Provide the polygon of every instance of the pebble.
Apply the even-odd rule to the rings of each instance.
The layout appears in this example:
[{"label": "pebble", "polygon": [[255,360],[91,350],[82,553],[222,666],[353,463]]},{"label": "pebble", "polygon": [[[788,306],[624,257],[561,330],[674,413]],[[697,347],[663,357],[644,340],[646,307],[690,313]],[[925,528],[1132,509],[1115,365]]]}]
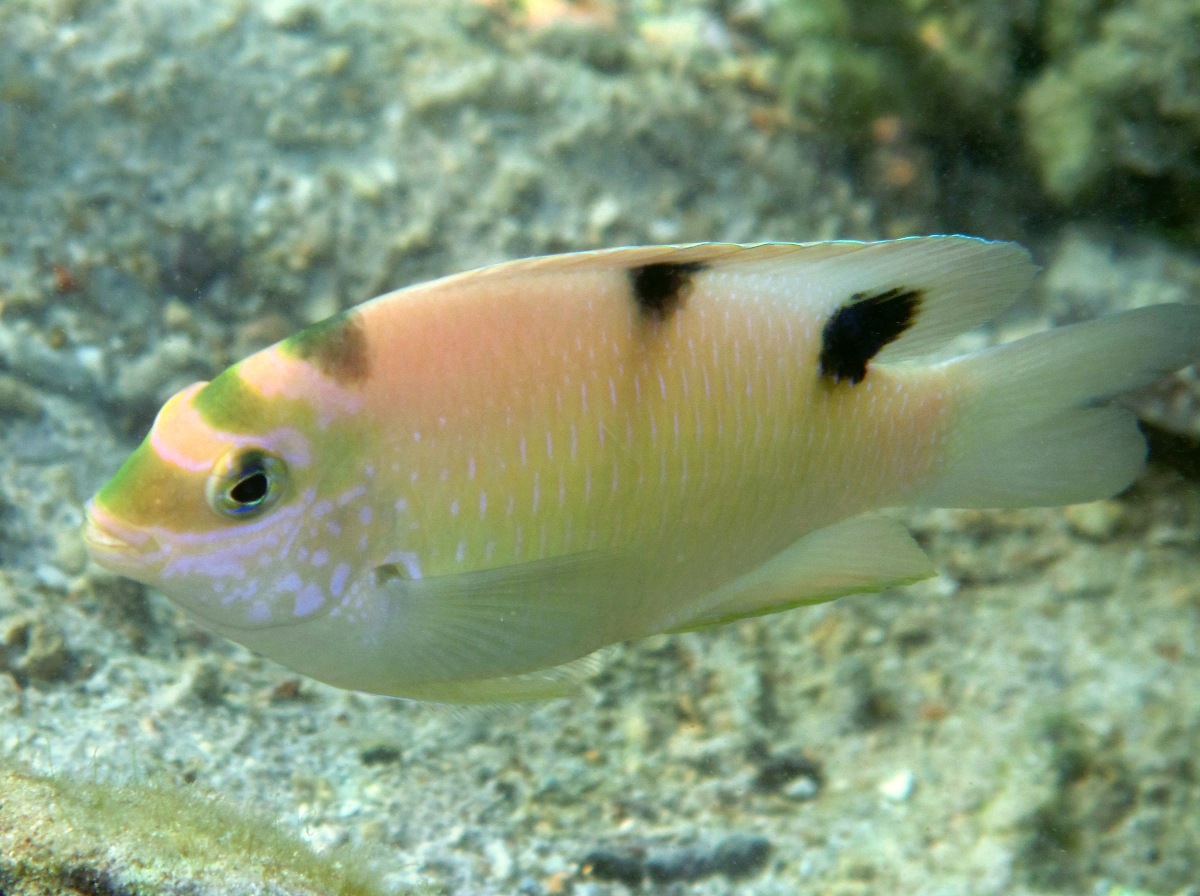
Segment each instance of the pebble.
[{"label": "pebble", "polygon": [[361,750],[359,759],[366,766],[392,764],[400,761],[402,757],[401,751],[398,747],[388,744],[378,744]]},{"label": "pebble", "polygon": [[176,683],[158,692],[157,702],[164,708],[182,704],[189,700],[197,700],[201,703],[210,706],[223,703],[225,688],[221,668],[217,661],[208,657],[189,660]]},{"label": "pebble", "polygon": [[191,310],[184,304],[177,299],[170,299],[163,310],[163,323],[170,330],[183,330],[193,325],[193,316]]},{"label": "pebble", "polygon": [[72,656],[66,645],[63,631],[56,625],[29,615],[13,618],[0,636],[0,666],[6,667],[19,680],[23,678],[51,681],[64,677],[71,664]]},{"label": "pebble", "polygon": [[43,411],[43,406],[36,391],[14,377],[4,374],[0,374],[0,416],[34,418],[40,417]]},{"label": "pebble", "polygon": [[94,393],[97,380],[92,372],[79,364],[74,352],[54,350],[47,342],[46,335],[27,321],[14,321],[0,328],[0,362],[21,380],[52,393],[81,396]]},{"label": "pebble", "polygon": [[1114,500],[1103,500],[1068,506],[1062,512],[1069,527],[1077,535],[1099,541],[1111,540],[1117,534],[1125,515],[1124,505]]},{"label": "pebble", "polygon": [[603,880],[617,880],[630,888],[640,885],[646,874],[646,854],[642,849],[635,847],[600,847],[583,856],[582,866],[590,876]]},{"label": "pebble", "polygon": [[595,235],[599,238],[614,224],[619,220],[622,210],[620,203],[613,196],[604,196],[598,200],[591,206],[588,216],[588,224],[589,232]]},{"label": "pebble", "polygon": [[708,847],[704,844],[652,853],[646,863],[646,873],[651,881],[661,884],[677,881],[690,881],[720,873],[731,878],[748,877],[761,871],[769,856],[771,849],[770,841],[761,835],[733,834]]},{"label": "pebble", "polygon": [[70,577],[78,575],[85,570],[88,560],[86,550],[77,530],[73,527],[59,531],[53,537],[54,553],[54,566],[63,573],[68,582]]},{"label": "pebble", "polygon": [[22,690],[12,675],[0,672],[0,714],[7,716],[20,712],[23,706]]},{"label": "pebble", "polygon": [[768,838],[758,834],[734,833],[721,838],[681,847],[673,847],[650,850],[638,845],[597,847],[584,857],[582,865],[586,872],[596,879],[618,881],[631,888],[639,887],[646,878],[658,885],[679,881],[687,882],[719,874],[735,879],[748,877],[761,872],[771,852],[771,844]]},{"label": "pebble", "polygon": [[70,579],[68,575],[56,566],[48,563],[36,565],[34,572],[35,578],[39,584],[52,591],[65,592],[69,590],[70,584]]},{"label": "pebble", "polygon": [[320,8],[304,0],[263,0],[260,11],[264,19],[277,28],[290,31],[308,31],[315,30],[321,22]]},{"label": "pebble", "polygon": [[72,599],[103,620],[104,626],[119,630],[139,650],[144,649],[155,629],[155,623],[144,586],[122,577],[101,573],[87,576],[72,592]]},{"label": "pebble", "polygon": [[800,777],[788,784],[782,791],[783,795],[795,801],[806,801],[815,798],[819,792],[820,787],[819,782],[810,777]]},{"label": "pebble", "polygon": [[508,880],[514,872],[515,864],[513,856],[507,845],[502,840],[496,839],[485,843],[484,852],[490,867],[490,879],[502,881]]},{"label": "pebble", "polygon": [[1111,592],[1125,577],[1125,565],[1128,561],[1127,556],[1111,553],[1090,545],[1080,545],[1069,562],[1058,564],[1048,573],[1047,578],[1058,594],[1081,598],[1101,597]]},{"label": "pebble", "polygon": [[886,633],[884,629],[878,626],[871,626],[862,633],[862,641],[865,646],[878,646],[883,643],[886,637]]},{"label": "pebble", "polygon": [[713,868],[731,878],[739,878],[751,876],[761,872],[771,853],[771,842],[766,836],[753,834],[734,834],[722,840],[713,852]]},{"label": "pebble", "polygon": [[164,397],[164,384],[171,384],[174,378],[182,378],[189,372],[199,373],[204,369],[204,360],[187,335],[173,332],[163,337],[154,344],[148,352],[122,366],[118,371],[114,380],[115,392],[113,396],[127,402],[141,401],[157,405]]},{"label": "pebble", "polygon": [[790,751],[769,756],[760,763],[758,772],[753,782],[753,788],[760,792],[771,792],[778,791],[786,787],[785,794],[794,799],[811,799],[820,789],[823,778],[822,768],[818,762],[797,751]]},{"label": "pebble", "polygon": [[897,802],[907,801],[915,788],[915,774],[910,770],[905,769],[897,772],[880,783],[878,789],[881,795],[887,799]]},{"label": "pebble", "polygon": [[601,847],[591,851],[584,856],[581,864],[590,875],[600,880],[613,880],[624,884],[628,887],[634,888],[640,885],[645,875],[644,866],[645,856],[643,851],[635,847],[624,848],[618,847]]}]

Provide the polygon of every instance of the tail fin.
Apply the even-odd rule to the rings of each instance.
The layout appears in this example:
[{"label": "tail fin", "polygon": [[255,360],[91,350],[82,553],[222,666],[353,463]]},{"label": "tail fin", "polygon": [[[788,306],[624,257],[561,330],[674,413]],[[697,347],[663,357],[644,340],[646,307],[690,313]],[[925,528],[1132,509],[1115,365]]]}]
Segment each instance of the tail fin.
[{"label": "tail fin", "polygon": [[1132,483],[1145,466],[1146,446],[1132,411],[1104,404],[1111,397],[1145,386],[1200,357],[1200,306],[1158,305],[1053,330],[946,362],[948,381],[961,385],[961,409],[947,437],[945,466],[939,477],[915,501],[928,506],[959,507],[1007,507],[1069,504],[1112,496]]}]

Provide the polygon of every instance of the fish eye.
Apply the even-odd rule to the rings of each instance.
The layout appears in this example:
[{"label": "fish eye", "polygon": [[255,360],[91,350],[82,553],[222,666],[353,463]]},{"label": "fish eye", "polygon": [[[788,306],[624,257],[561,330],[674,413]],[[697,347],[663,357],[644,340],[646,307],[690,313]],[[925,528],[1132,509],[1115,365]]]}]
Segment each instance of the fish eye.
[{"label": "fish eye", "polygon": [[261,449],[239,449],[227,454],[210,474],[207,486],[207,497],[210,505],[219,515],[239,519],[251,518],[262,513],[275,504],[282,495],[286,486],[288,473],[286,464],[279,456]]}]

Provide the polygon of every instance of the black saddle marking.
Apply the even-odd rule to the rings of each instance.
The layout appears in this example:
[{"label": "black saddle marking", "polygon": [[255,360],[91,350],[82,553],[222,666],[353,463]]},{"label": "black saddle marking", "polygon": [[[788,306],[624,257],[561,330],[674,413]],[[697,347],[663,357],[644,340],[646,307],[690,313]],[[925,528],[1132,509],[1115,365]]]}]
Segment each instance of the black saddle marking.
[{"label": "black saddle marking", "polygon": [[824,326],[819,361],[819,376],[835,383],[847,381],[855,386],[865,378],[869,362],[887,345],[891,343],[912,326],[920,310],[923,290],[896,287],[872,296],[855,293],[846,304],[838,308]]},{"label": "black saddle marking", "polygon": [[705,269],[706,265],[701,262],[659,262],[631,268],[628,273],[633,297],[640,313],[644,318],[659,322],[664,321],[685,302],[692,289],[695,275]]}]

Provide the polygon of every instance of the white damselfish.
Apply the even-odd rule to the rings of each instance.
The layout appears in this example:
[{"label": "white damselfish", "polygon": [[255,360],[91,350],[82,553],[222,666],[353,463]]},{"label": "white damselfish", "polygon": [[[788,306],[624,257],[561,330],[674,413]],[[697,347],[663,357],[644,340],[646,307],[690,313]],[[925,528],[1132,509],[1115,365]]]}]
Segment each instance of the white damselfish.
[{"label": "white damselfish", "polygon": [[609,644],[655,633],[685,630],[919,580],[934,570],[902,526],[870,512],[903,505],[982,507],[1064,504],[1109,496],[1130,485],[1144,465],[1145,446],[1131,412],[1105,403],[1200,357],[1200,307],[1165,304],[1065,327],[946,361],[928,360],[955,336],[992,319],[1024,291],[1034,274],[1028,254],[1015,245],[950,235],[893,241],[627,248],[520,260],[394,292],[317,324],[170,399],[142,445],[89,505],[85,541],[98,563],[155,587],[215,631],[297,670],[335,685],[391,695],[464,702],[550,696],[569,686],[573,662]]}]

